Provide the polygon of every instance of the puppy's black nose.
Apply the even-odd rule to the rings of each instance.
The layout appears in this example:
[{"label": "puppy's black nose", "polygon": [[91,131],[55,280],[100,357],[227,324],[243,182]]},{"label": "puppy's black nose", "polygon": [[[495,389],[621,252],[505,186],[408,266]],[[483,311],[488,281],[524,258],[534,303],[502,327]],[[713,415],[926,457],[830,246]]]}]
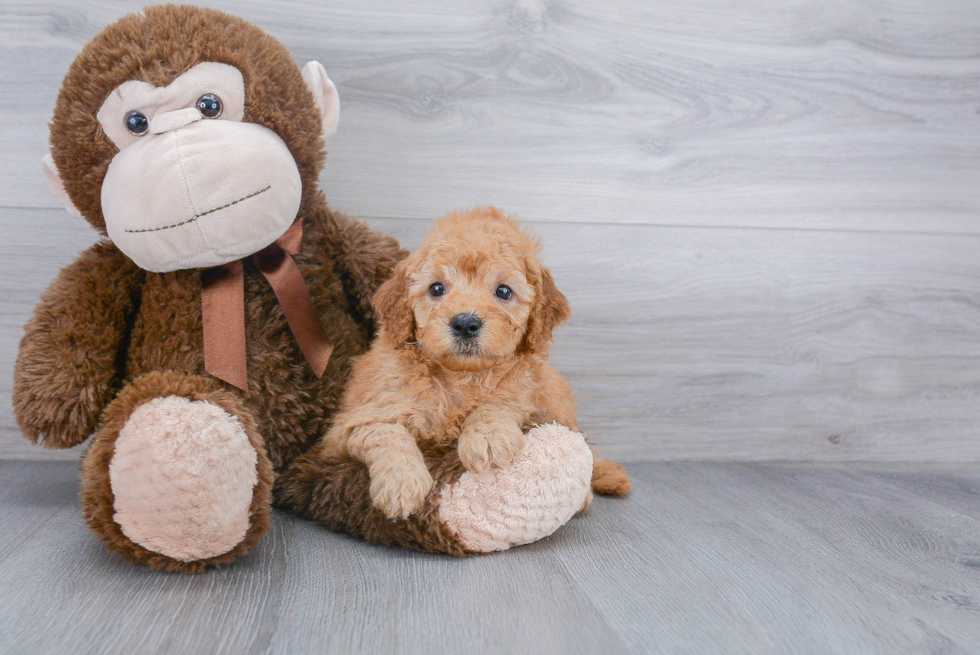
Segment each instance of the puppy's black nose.
[{"label": "puppy's black nose", "polygon": [[476,316],[472,314],[457,314],[452,319],[450,325],[455,335],[461,339],[468,340],[475,338],[478,334],[482,326],[482,321]]}]

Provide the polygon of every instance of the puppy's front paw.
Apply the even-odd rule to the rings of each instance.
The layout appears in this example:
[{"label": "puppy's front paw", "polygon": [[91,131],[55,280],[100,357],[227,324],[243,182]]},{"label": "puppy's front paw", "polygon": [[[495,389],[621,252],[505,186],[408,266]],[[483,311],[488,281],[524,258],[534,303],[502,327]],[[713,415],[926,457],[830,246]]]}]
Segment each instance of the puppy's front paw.
[{"label": "puppy's front paw", "polygon": [[524,447],[524,435],[516,423],[503,422],[499,423],[479,423],[468,425],[460,436],[457,449],[462,464],[469,470],[476,472],[484,472],[493,467],[503,467],[510,463],[513,459]]},{"label": "puppy's front paw", "polygon": [[370,472],[371,476],[370,495],[374,506],[381,510],[389,518],[405,518],[422,507],[426,497],[433,486],[433,480],[423,461],[411,459],[401,461],[397,464],[386,466],[379,470],[372,466]]}]

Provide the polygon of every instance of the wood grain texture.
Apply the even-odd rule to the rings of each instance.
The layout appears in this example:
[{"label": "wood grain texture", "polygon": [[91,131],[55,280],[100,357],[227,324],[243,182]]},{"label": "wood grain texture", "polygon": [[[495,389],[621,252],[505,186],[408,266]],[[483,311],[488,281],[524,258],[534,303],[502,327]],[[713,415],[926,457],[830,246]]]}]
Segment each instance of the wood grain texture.
[{"label": "wood grain texture", "polygon": [[497,555],[459,560],[367,545],[286,515],[277,515],[274,529],[254,553],[229,568],[193,577],[156,573],[132,566],[106,551],[83,523],[75,498],[77,471],[67,462],[0,462],[0,652],[133,653],[137,652],[222,653],[618,653],[973,653],[980,649],[980,477],[974,468],[951,465],[868,465],[650,464],[630,466],[635,489],[627,499],[603,499],[548,540]]},{"label": "wood grain texture", "polygon": [[[544,242],[544,257],[573,307],[572,320],[557,331],[552,360],[576,390],[582,428],[608,455],[632,462],[660,460],[844,460],[980,461],[980,306],[975,292],[980,275],[980,237],[602,225],[547,222],[532,224]],[[0,458],[78,458],[78,451],[42,451],[19,436],[8,401],[17,341],[37,297],[57,271],[93,239],[93,231],[58,210],[0,210],[0,225],[21,236],[19,242],[0,242],[0,257],[24,275],[0,281],[0,296],[8,309],[0,317]],[[432,222],[406,219],[372,219],[369,223],[414,249],[421,241]]]},{"label": "wood grain texture", "polygon": [[[448,209],[480,202],[501,204],[535,220],[978,233],[980,120],[980,12],[967,0],[857,2],[680,0],[654,2],[565,0],[473,0],[463,3],[422,0],[391,4],[346,0],[327,3],[246,1],[205,3],[242,15],[281,39],[300,61],[320,59],[339,87],[344,109],[339,133],[332,141],[324,181],[334,204],[362,217],[428,217]],[[46,125],[62,75],[81,46],[103,26],[141,5],[130,1],[0,4],[0,112],[5,128],[0,138],[0,206],[56,207],[36,164],[46,149]]]},{"label": "wood grain texture", "polygon": [[[424,0],[391,4],[344,0],[325,4],[247,1],[207,3],[251,19],[285,43],[299,60],[320,59],[338,84],[345,108],[322,181],[332,203],[415,247],[432,219],[448,209],[489,201],[536,224],[561,287],[573,301],[574,317],[558,334],[553,358],[577,391],[583,428],[609,455],[625,460],[980,460],[980,259],[980,158],[976,157],[980,133],[980,12],[963,0],[820,3],[815,0],[612,2],[472,0],[464,4]],[[0,281],[0,458],[76,459],[80,451],[44,452],[21,439],[10,411],[10,379],[21,328],[42,289],[94,236],[58,209],[36,164],[45,149],[47,123],[61,78],[77,52],[101,27],[140,5],[130,2],[58,2],[0,4],[0,229],[0,251],[11,272]]]},{"label": "wood grain texture", "polygon": [[[980,625],[976,620],[980,583],[976,556],[980,525],[975,509],[980,488],[975,474],[940,469],[749,465],[672,464],[634,467],[634,499],[648,504],[641,513],[620,512],[601,535],[584,523],[574,523],[576,548],[559,549],[558,556],[615,631],[637,652],[830,653],[973,652],[979,647]],[[975,511],[963,512],[956,502],[971,497]],[[637,580],[624,589],[607,581]],[[652,620],[658,627],[652,639],[647,627]],[[650,571],[641,581],[633,571]],[[610,557],[610,542],[619,546]]]}]

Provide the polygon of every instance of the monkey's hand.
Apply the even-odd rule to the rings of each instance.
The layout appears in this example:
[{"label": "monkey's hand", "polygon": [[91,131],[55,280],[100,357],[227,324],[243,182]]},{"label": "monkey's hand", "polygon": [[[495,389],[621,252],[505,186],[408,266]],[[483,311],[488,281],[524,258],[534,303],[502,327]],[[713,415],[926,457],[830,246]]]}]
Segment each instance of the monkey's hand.
[{"label": "monkey's hand", "polygon": [[14,371],[13,404],[16,418],[24,435],[32,441],[53,448],[68,448],[81,443],[92,433],[104,408],[111,400],[119,384],[121,349],[125,347],[129,320],[143,277],[142,272],[110,243],[101,241],[82,253],[76,261],[63,269],[41,298],[21,340]]}]

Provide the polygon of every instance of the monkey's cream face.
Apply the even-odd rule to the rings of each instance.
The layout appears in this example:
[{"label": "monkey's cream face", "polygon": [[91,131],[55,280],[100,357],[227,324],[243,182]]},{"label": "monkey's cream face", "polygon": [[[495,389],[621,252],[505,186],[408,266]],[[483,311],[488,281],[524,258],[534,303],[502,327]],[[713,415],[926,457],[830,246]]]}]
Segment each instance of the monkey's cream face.
[{"label": "monkey's cream face", "polygon": [[295,220],[302,196],[302,183],[295,160],[280,137],[267,127],[243,121],[245,100],[244,79],[238,68],[208,61],[193,67],[164,88],[133,80],[123,83],[106,99],[97,116],[104,132],[119,149],[108,168],[101,190],[102,209],[109,238],[137,264],[148,271],[162,272],[219,265],[251,255],[278,239]]},{"label": "monkey's cream face", "polygon": [[506,255],[497,248],[490,249],[462,250],[454,245],[424,253],[420,258],[421,264],[410,276],[410,293],[419,347],[426,356],[454,370],[481,370],[514,357],[526,331],[528,321],[535,298],[535,288],[527,282],[524,259],[516,254]]}]

